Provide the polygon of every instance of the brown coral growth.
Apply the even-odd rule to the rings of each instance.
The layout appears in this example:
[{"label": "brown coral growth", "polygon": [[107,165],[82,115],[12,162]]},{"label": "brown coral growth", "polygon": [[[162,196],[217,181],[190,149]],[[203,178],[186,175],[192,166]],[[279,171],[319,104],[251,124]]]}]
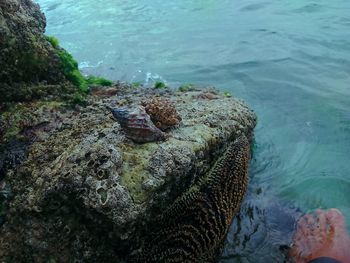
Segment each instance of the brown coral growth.
[{"label": "brown coral growth", "polygon": [[191,187],[188,191],[178,198],[170,208],[164,212],[156,230],[151,234],[150,239],[138,254],[130,257],[129,262],[136,263],[152,263],[161,262],[165,263],[176,262],[188,263],[199,262],[206,263],[213,262],[217,257],[224,242],[231,223],[235,215],[238,211],[247,187],[247,181],[248,167],[250,156],[250,146],[246,137],[242,134],[234,143],[230,145],[225,153],[215,164],[209,173],[196,184]]},{"label": "brown coral growth", "polygon": [[164,131],[168,129],[173,126],[177,125],[181,120],[181,118],[177,111],[174,103],[170,100],[166,98],[160,97],[154,97],[154,98],[150,100],[146,100],[142,101],[142,105],[144,106],[146,111],[150,116],[152,121],[155,125],[155,126]]}]

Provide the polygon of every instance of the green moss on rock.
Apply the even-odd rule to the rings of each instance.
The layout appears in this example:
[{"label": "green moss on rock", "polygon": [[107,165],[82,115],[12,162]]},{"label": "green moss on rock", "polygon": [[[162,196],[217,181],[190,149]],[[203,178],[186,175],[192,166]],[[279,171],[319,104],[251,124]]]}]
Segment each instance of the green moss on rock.
[{"label": "green moss on rock", "polygon": [[194,85],[190,84],[184,84],[179,87],[179,91],[184,92],[190,91],[194,90]]},{"label": "green moss on rock", "polygon": [[106,86],[112,86],[113,82],[110,80],[106,79],[102,77],[90,76],[89,75],[86,79],[88,85]]},{"label": "green moss on rock", "polygon": [[59,47],[59,41],[56,37],[52,36],[45,36],[46,40],[51,43],[52,46],[56,49],[60,48]]},{"label": "green moss on rock", "polygon": [[59,48],[58,50],[57,48],[57,53],[60,59],[63,72],[63,73],[70,82],[72,82],[75,86],[79,87],[82,92],[87,92],[88,88],[87,82],[85,78],[81,73],[78,68],[78,64],[71,54],[70,54],[65,50],[61,48]]},{"label": "green moss on rock", "polygon": [[126,144],[123,148],[123,160],[122,173],[121,184],[125,186],[131,194],[135,203],[140,204],[148,200],[150,196],[151,192],[145,190],[142,186],[143,181],[147,179],[150,175],[148,171],[147,172],[147,167],[151,158],[152,154],[157,148],[156,144],[144,144],[140,145],[135,145],[135,147],[131,147]]},{"label": "green moss on rock", "polygon": [[156,81],[154,85],[154,88],[157,89],[163,89],[167,88],[167,85],[162,81]]},{"label": "green moss on rock", "polygon": [[102,77],[92,76],[85,77],[80,71],[78,67],[78,62],[74,59],[72,55],[64,49],[60,47],[59,42],[57,38],[51,36],[47,36],[46,38],[56,50],[57,53],[60,59],[61,65],[63,72],[67,79],[80,89],[81,92],[87,92],[90,86],[112,86],[113,82]]},{"label": "green moss on rock", "polygon": [[[19,0],[3,0],[0,6],[0,30],[1,34],[0,49],[0,65],[2,65],[0,71],[0,102],[15,101],[23,101],[35,99],[38,97],[52,95],[50,90],[52,85],[65,86],[67,81],[61,71],[57,55],[52,47],[45,38],[43,34],[46,25],[45,18],[38,5],[31,1]],[[40,91],[36,90],[36,85],[40,85]],[[54,38],[50,41],[54,44]]]},{"label": "green moss on rock", "polygon": [[40,11],[39,6],[32,1],[20,0],[4,0],[0,7],[0,30],[1,34],[0,47],[0,65],[4,65],[0,70],[0,102],[20,102],[37,100],[45,98],[50,99],[69,99],[70,95],[78,91],[83,93],[88,91],[89,86],[95,85],[106,86],[112,85],[112,82],[103,78],[93,77],[86,78],[78,69],[78,63],[69,52],[60,47],[59,42],[55,37],[44,35],[46,23],[45,15]]}]

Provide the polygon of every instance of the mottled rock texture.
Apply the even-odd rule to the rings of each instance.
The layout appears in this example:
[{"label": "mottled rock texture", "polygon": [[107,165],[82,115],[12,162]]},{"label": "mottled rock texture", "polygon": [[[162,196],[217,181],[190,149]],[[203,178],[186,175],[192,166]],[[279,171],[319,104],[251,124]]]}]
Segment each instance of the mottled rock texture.
[{"label": "mottled rock texture", "polygon": [[1,0],[0,5],[0,101],[21,101],[28,100],[62,92],[67,92],[72,89],[62,72],[62,67],[60,59],[54,47],[46,39],[44,35],[46,20],[44,15],[40,10],[39,6],[30,0]]},{"label": "mottled rock texture", "polygon": [[[20,105],[25,108],[32,107],[30,111],[24,110],[34,126],[28,125],[21,128],[18,136],[31,139],[27,154],[22,165],[6,169],[5,179],[9,194],[6,203],[6,221],[0,229],[0,261],[9,262],[71,262],[78,260],[85,262],[117,262],[146,244],[149,234],[153,231],[159,216],[181,195],[207,175],[214,163],[224,152],[230,143],[243,134],[251,140],[256,121],[256,115],[241,100],[226,97],[220,92],[214,89],[195,89],[185,92],[168,89],[162,90],[142,88],[135,89],[127,85],[119,85],[109,88],[114,90],[109,98],[105,93],[102,97],[90,96],[86,102],[87,106],[70,109],[61,104],[52,105],[46,102],[41,105],[26,103]],[[110,108],[117,107],[138,107],[142,100],[151,100],[155,96],[166,98],[173,102],[182,120],[177,125],[166,131],[168,138],[164,141],[138,144],[127,138],[119,124],[112,116]]]}]

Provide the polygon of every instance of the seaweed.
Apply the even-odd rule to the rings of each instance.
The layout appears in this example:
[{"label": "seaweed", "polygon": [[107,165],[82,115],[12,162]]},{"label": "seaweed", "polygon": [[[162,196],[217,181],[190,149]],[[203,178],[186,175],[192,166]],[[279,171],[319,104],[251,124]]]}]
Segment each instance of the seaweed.
[{"label": "seaweed", "polygon": [[56,49],[60,48],[59,47],[59,41],[56,37],[52,36],[45,36],[46,40],[51,43],[52,46]]},{"label": "seaweed", "polygon": [[163,89],[167,88],[167,85],[162,81],[156,81],[154,84],[154,88],[157,89]]},{"label": "seaweed", "polygon": [[81,92],[85,93],[88,91],[89,87],[94,85],[101,86],[110,86],[114,83],[107,79],[101,77],[91,76],[85,77],[79,70],[77,61],[73,57],[69,52],[64,49],[60,47],[58,39],[52,36],[46,36],[46,39],[52,46],[56,51],[57,54],[60,59],[62,69],[65,76],[71,83],[79,88]]},{"label": "seaweed", "polygon": [[106,79],[102,77],[90,76],[89,75],[86,79],[88,85],[92,85],[107,86],[112,86],[113,82],[110,80]]},{"label": "seaweed", "polygon": [[190,91],[194,90],[194,85],[190,84],[184,84],[179,87],[179,91],[184,92]]},{"label": "seaweed", "polygon": [[84,92],[88,91],[88,83],[86,79],[81,73],[78,68],[78,64],[76,60],[74,59],[72,55],[65,50],[61,48],[57,50],[57,53],[60,59],[62,67],[63,73],[70,82],[76,86],[79,87],[82,92]]},{"label": "seaweed", "polygon": [[225,91],[224,91],[223,95],[226,97],[231,97],[233,96],[229,93],[231,92]]},{"label": "seaweed", "polygon": [[134,82],[131,84],[133,88],[138,88],[142,86],[143,85],[139,82]]}]

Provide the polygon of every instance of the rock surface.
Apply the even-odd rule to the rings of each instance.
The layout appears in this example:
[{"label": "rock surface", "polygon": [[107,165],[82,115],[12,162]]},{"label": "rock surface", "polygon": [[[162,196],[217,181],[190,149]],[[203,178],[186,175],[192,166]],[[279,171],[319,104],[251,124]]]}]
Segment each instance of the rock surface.
[{"label": "rock surface", "polygon": [[[116,262],[116,258],[124,258],[143,243],[154,221],[177,197],[209,171],[213,163],[233,140],[243,133],[251,140],[256,122],[256,116],[242,101],[225,95],[214,89],[194,89],[184,92],[168,89],[162,90],[141,88],[134,89],[126,85],[118,85],[111,96],[90,96],[85,108],[68,109],[62,105],[53,106],[48,104],[37,106],[32,112],[36,114],[34,126],[21,130],[22,137],[30,135],[35,139],[29,146],[28,155],[22,165],[17,168],[7,169],[5,178],[9,193],[6,222],[0,229],[0,261],[9,262],[41,262],[73,262],[78,259],[87,262]],[[151,100],[156,95],[173,101],[182,120],[178,125],[166,131],[168,137],[165,141],[137,144],[126,137],[118,122],[112,116],[110,108],[124,106],[131,108],[139,107],[142,100]],[[22,107],[35,107],[23,104]]]},{"label": "rock surface", "polygon": [[72,87],[67,82],[62,70],[59,58],[54,48],[46,39],[44,35],[46,20],[38,5],[29,0],[0,0],[0,69],[0,102],[12,100],[20,101],[27,100],[49,94],[56,94],[60,92],[68,92]]}]

